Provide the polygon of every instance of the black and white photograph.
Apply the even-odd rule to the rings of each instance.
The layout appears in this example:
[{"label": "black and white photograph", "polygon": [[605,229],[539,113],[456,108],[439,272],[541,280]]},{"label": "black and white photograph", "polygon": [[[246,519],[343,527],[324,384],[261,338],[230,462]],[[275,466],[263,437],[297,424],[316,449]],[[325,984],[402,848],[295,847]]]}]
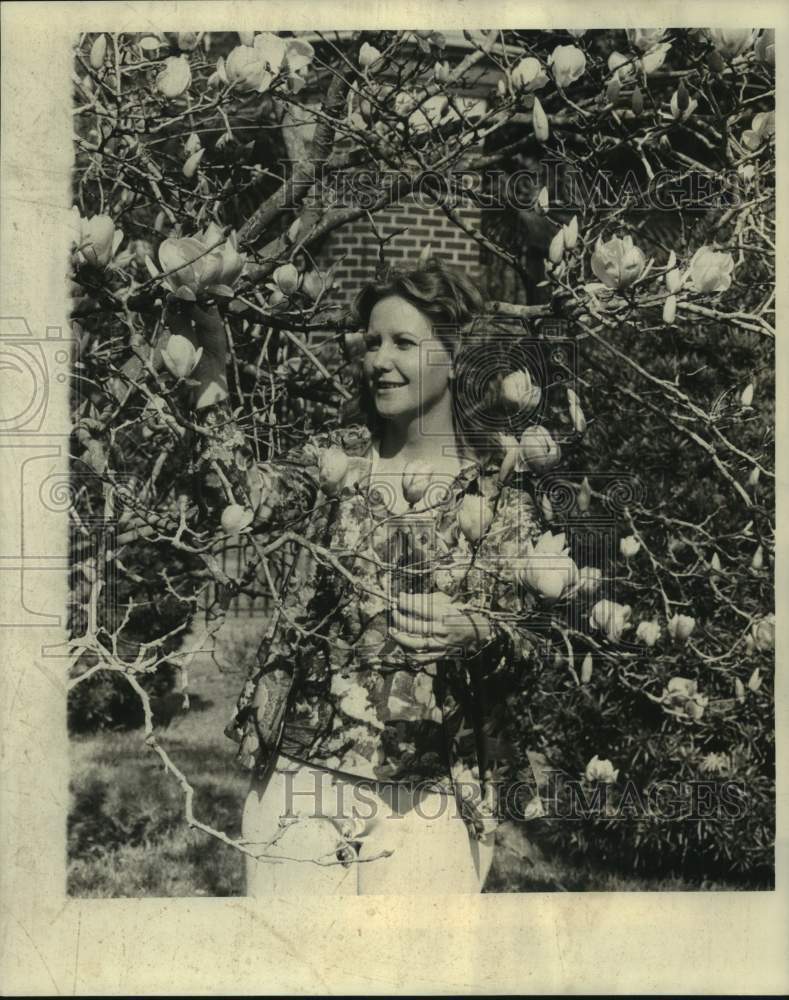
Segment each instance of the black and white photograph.
[{"label": "black and white photograph", "polygon": [[[179,5],[194,30],[171,30],[152,5],[127,29],[87,16],[69,40],[69,171],[59,206],[64,326],[36,327],[2,307],[3,444],[9,462],[2,518],[23,540],[3,558],[4,631],[8,644],[40,624],[40,675],[55,679],[63,714],[64,901],[242,899],[255,908],[312,896],[425,897],[449,914],[469,895],[530,898],[647,893],[653,898],[738,893],[749,902],[776,892],[776,28],[754,9],[753,26],[581,27],[520,27],[479,7],[476,27],[315,27],[268,27],[265,13],[217,28],[208,3]],[[34,597],[47,569],[36,538],[56,519],[63,525],[62,608]],[[57,450],[41,428],[54,391],[62,392]],[[60,624],[60,641],[43,641],[43,626]]]}]

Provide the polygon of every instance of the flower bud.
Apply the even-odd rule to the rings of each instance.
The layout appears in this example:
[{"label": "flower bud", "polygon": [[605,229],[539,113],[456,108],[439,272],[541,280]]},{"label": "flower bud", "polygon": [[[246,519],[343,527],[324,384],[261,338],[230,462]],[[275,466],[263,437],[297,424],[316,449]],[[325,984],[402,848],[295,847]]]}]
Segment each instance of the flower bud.
[{"label": "flower bud", "polygon": [[183,167],[182,171],[185,178],[189,179],[193,177],[197,170],[199,164],[205,153],[205,148],[202,148],[189,156]]},{"label": "flower bud", "polygon": [[690,636],[695,628],[696,622],[693,617],[680,614],[676,614],[668,621],[668,630],[672,639],[679,642],[685,642]]},{"label": "flower bud", "polygon": [[683,277],[676,265],[676,256],[673,250],[670,253],[665,276],[665,281],[666,287],[670,294],[674,294],[678,292],[682,286],[683,282]]},{"label": "flower bud", "polygon": [[349,459],[343,450],[337,447],[331,447],[326,449],[321,453],[319,461],[319,479],[320,487],[326,495],[332,497],[338,494],[349,467]]},{"label": "flower bud", "polygon": [[537,197],[537,207],[544,211],[547,211],[549,204],[549,193],[547,187],[543,186],[540,190]]},{"label": "flower bud", "polygon": [[634,114],[638,116],[643,112],[644,102],[643,95],[639,87],[636,86],[631,97],[631,107]]},{"label": "flower bud", "polygon": [[367,69],[381,57],[381,51],[366,42],[361,45],[359,56],[359,64],[362,69]]},{"label": "flower bud", "polygon": [[577,216],[573,216],[569,223],[564,226],[562,230],[564,235],[564,245],[566,249],[570,250],[574,249],[577,244],[579,232],[578,227],[578,221]]},{"label": "flower bud", "polygon": [[589,509],[592,497],[592,493],[588,477],[584,477],[579,490],[576,502],[578,508],[581,513],[585,513]]},{"label": "flower bud", "polygon": [[532,123],[535,136],[539,142],[546,142],[550,133],[548,118],[538,98],[535,95],[532,113]]},{"label": "flower bud", "polygon": [[641,546],[634,536],[630,535],[622,538],[620,541],[620,551],[623,557],[628,560],[639,553]]},{"label": "flower bud", "polygon": [[664,303],[662,315],[663,322],[667,325],[672,325],[675,321],[677,309],[677,296],[671,293],[666,299]]},{"label": "flower bud", "polygon": [[162,361],[171,373],[178,378],[188,378],[194,370],[202,357],[203,347],[196,349],[188,339],[179,335],[171,335],[161,353]]},{"label": "flower bud", "polygon": [[91,67],[96,70],[100,69],[103,65],[107,49],[107,35],[103,33],[98,35],[92,44],[89,59]]},{"label": "flower bud", "polygon": [[435,64],[433,73],[435,81],[441,84],[448,82],[450,75],[450,67],[448,61],[437,61]]},{"label": "flower bud", "polygon": [[546,493],[541,499],[541,511],[546,521],[550,523],[553,519],[553,509],[549,498]]},{"label": "flower bud", "polygon": [[721,563],[717,552],[714,552],[711,559],[710,565],[712,570],[716,572],[720,572],[722,567],[721,568]]},{"label": "flower bud", "polygon": [[762,569],[764,564],[763,551],[763,547],[760,543],[755,551],[750,564],[753,570],[758,571]]},{"label": "flower bud", "polygon": [[598,601],[592,608],[589,621],[591,626],[605,632],[610,642],[618,642],[621,635],[629,626],[629,620],[632,608],[628,605],[622,605],[606,599]]},{"label": "flower bud", "polygon": [[759,690],[762,684],[762,678],[760,669],[757,666],[753,671],[747,683],[748,689],[755,693]]},{"label": "flower bud", "polygon": [[548,253],[549,258],[552,263],[557,264],[561,262],[564,252],[565,245],[564,236],[564,229],[560,228],[550,241]]},{"label": "flower bud", "polygon": [[740,395],[740,402],[743,407],[750,407],[752,403],[754,395],[754,385],[751,381],[745,388]]},{"label": "flower bud", "polygon": [[641,621],[636,630],[636,638],[649,647],[654,647],[661,635],[661,628],[657,621]]},{"label": "flower bud", "polygon": [[593,658],[591,653],[587,653],[582,663],[580,678],[582,684],[587,684],[591,679],[593,671]]},{"label": "flower bud", "polygon": [[273,273],[273,279],[279,290],[285,295],[291,295],[297,290],[299,281],[299,272],[293,264],[289,263],[279,266]]},{"label": "flower bud", "polygon": [[606,98],[609,104],[616,104],[621,94],[621,83],[618,76],[614,76],[609,82],[606,89]]},{"label": "flower bud", "polygon": [[433,475],[433,466],[427,461],[416,460],[408,463],[403,471],[402,484],[403,495],[409,504],[413,505],[420,501],[430,485]]},{"label": "flower bud", "polygon": [[582,408],[576,399],[570,403],[569,409],[571,418],[575,431],[579,434],[585,433],[587,426],[586,419]]},{"label": "flower bud", "polygon": [[459,528],[468,541],[474,544],[480,541],[489,528],[493,518],[493,511],[488,501],[484,496],[465,494],[457,513],[457,520]]},{"label": "flower bud", "polygon": [[740,678],[735,678],[734,685],[734,691],[736,700],[740,703],[744,702],[746,697],[745,688]]}]

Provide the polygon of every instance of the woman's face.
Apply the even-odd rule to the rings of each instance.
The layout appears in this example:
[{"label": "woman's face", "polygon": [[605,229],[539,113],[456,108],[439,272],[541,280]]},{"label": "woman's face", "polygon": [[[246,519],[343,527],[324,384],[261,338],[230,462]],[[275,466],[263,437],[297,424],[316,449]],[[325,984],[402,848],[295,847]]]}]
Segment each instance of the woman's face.
[{"label": "woman's face", "polygon": [[440,340],[434,338],[431,319],[405,299],[392,295],[380,300],[372,310],[365,339],[364,375],[379,415],[386,419],[405,418],[427,412],[449,393],[450,354]]}]

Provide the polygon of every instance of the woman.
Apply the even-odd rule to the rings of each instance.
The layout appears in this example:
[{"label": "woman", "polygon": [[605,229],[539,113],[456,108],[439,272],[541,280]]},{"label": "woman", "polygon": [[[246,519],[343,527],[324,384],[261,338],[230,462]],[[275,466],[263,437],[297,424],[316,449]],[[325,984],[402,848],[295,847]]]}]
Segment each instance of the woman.
[{"label": "woman", "polygon": [[255,464],[227,408],[225,335],[217,315],[196,310],[171,316],[170,328],[203,348],[192,401],[202,428],[196,436],[195,469],[202,483],[201,503],[217,515],[232,501],[253,510],[252,532],[288,528],[313,555],[312,574],[301,580],[293,607],[282,611],[278,627],[264,642],[227,733],[240,743],[240,761],[254,772],[241,830],[251,853],[247,871],[248,893],[419,893],[480,892],[490,865],[496,821],[494,774],[506,774],[506,747],[495,731],[502,705],[485,699],[517,678],[526,654],[517,625],[528,611],[510,557],[541,532],[530,496],[503,482],[502,451],[497,439],[475,433],[472,409],[460,386],[462,331],[482,308],[478,294],[466,278],[434,260],[363,288],[355,306],[364,336],[360,402],[367,423],[327,434],[277,461]]}]

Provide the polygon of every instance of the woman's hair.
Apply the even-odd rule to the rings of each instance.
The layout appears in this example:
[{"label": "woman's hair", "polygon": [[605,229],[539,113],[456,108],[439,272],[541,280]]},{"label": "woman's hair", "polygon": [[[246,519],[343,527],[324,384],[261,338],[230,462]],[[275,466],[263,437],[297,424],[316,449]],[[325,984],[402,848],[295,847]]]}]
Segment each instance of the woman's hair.
[{"label": "woman's hair", "polygon": [[[501,457],[502,447],[498,434],[487,429],[474,419],[480,408],[480,400],[471,398],[468,390],[476,381],[468,376],[472,358],[464,358],[465,337],[484,307],[482,297],[468,277],[436,258],[428,258],[414,266],[391,268],[384,279],[370,282],[359,291],[353,303],[353,313],[360,329],[368,327],[371,313],[378,302],[390,296],[402,297],[430,319],[436,334],[454,361],[455,377],[452,383],[454,430],[462,451],[480,460]],[[359,409],[371,432],[379,436],[382,422],[364,377],[359,378]]]}]

